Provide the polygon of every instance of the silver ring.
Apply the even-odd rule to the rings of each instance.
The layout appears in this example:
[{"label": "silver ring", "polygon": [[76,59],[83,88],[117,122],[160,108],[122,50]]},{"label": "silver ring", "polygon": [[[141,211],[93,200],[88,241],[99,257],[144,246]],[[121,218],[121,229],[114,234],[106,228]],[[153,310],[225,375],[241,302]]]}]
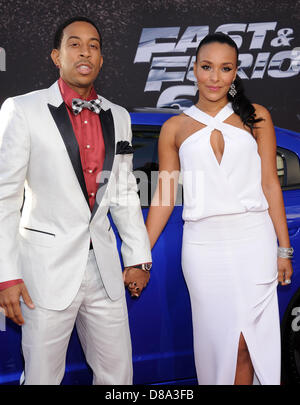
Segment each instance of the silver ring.
[{"label": "silver ring", "polygon": [[291,280],[290,279],[286,279],[285,282],[285,284],[291,284]]}]

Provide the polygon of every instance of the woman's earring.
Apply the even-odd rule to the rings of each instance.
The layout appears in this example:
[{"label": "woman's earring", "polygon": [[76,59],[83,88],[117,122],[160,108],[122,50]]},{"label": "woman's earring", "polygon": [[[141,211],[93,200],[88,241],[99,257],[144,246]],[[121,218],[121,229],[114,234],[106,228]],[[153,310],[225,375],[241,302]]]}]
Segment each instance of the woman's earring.
[{"label": "woman's earring", "polygon": [[229,94],[232,95],[230,96],[234,98],[235,97],[237,93],[236,88],[234,83],[232,83],[230,87]]}]

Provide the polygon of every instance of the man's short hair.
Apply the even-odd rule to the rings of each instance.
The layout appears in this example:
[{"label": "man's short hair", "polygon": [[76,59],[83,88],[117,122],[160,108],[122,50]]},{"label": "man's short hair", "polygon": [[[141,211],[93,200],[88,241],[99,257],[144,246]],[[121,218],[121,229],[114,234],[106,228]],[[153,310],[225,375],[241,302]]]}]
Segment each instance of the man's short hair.
[{"label": "man's short hair", "polygon": [[100,48],[102,51],[102,36],[99,29],[95,23],[90,19],[86,17],[80,16],[75,16],[63,22],[57,29],[54,36],[54,40],[53,43],[54,49],[60,49],[64,29],[71,24],[75,22],[81,21],[89,23],[94,26],[98,33],[100,41]]}]

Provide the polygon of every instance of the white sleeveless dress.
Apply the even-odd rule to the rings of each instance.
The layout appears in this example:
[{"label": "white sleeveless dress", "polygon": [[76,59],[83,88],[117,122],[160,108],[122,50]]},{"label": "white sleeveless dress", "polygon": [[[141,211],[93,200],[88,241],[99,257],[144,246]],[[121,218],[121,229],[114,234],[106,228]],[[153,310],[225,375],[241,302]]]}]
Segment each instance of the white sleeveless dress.
[{"label": "white sleeveless dress", "polygon": [[[245,338],[255,372],[255,381],[260,384],[275,385],[280,384],[280,328],[277,295],[277,240],[273,224],[268,212],[268,204],[261,187],[261,161],[257,149],[257,143],[249,132],[223,122],[234,112],[229,102],[214,118],[194,106],[184,111],[185,114],[207,126],[186,138],[179,149],[184,195],[184,206],[183,211],[184,227],[182,251],[182,266],[185,279],[189,290],[192,310],[195,360],[198,381],[200,385],[234,384],[239,340],[241,333]],[[215,129],[219,130],[223,135],[225,146],[220,165],[210,143],[211,132]]]}]

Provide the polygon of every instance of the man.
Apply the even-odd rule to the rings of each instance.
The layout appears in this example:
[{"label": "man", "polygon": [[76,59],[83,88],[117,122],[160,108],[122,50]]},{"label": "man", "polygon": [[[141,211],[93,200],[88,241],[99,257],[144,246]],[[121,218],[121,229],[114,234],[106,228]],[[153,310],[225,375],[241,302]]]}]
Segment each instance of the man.
[{"label": "man", "polygon": [[[140,207],[135,179],[132,170],[131,128],[129,115],[126,110],[97,95],[92,85],[103,64],[101,35],[94,22],[83,17],[76,17],[65,22],[57,31],[51,58],[60,71],[60,79],[49,88],[6,100],[0,110],[0,306],[5,309],[6,315],[22,327],[22,347],[25,360],[25,384],[59,384],[64,376],[67,346],[75,321],[78,333],[87,360],[93,371],[93,384],[132,384],[131,346],[123,278],[132,295],[138,297],[148,281],[151,262],[149,242]],[[122,255],[125,268],[123,277],[114,234],[107,216],[109,208],[122,240]],[[24,183],[25,187],[25,201],[20,218]]]}]

